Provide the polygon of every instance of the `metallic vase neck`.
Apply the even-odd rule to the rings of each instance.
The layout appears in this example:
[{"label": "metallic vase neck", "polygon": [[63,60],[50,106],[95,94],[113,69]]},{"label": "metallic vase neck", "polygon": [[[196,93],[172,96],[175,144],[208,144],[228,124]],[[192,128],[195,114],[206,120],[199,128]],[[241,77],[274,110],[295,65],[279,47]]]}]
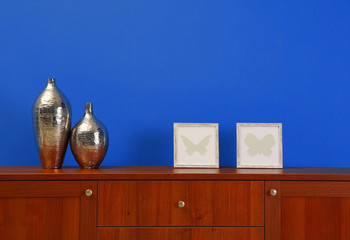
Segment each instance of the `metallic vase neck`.
[{"label": "metallic vase neck", "polygon": [[53,78],[48,78],[48,80],[47,87],[45,88],[50,89],[54,89],[55,87],[55,79]]},{"label": "metallic vase neck", "polygon": [[93,113],[92,107],[92,103],[85,103],[85,112],[84,117],[92,117]]}]

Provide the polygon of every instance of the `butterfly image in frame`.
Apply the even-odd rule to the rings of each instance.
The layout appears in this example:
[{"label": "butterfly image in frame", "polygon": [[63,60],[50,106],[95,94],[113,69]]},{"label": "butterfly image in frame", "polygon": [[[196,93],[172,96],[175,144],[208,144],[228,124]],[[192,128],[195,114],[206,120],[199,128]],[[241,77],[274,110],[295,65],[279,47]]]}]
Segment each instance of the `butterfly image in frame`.
[{"label": "butterfly image in frame", "polygon": [[249,148],[247,152],[250,156],[255,156],[258,154],[262,154],[268,157],[271,156],[272,152],[271,148],[275,145],[275,140],[273,135],[269,134],[265,135],[262,139],[258,139],[254,134],[248,133],[250,134],[247,134],[244,140],[245,143],[248,147]]},{"label": "butterfly image in frame", "polygon": [[207,149],[206,148],[209,142],[211,135],[209,135],[203,138],[198,144],[194,144],[191,140],[186,137],[182,135],[181,136],[182,140],[185,146],[187,147],[186,152],[189,156],[193,155],[196,150],[200,155],[204,156],[207,151]]}]

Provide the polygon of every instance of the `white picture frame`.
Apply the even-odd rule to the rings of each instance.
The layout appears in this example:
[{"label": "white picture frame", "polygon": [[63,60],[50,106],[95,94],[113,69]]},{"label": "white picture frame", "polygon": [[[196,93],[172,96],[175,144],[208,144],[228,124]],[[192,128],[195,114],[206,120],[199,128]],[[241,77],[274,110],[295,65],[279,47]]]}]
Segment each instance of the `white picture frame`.
[{"label": "white picture frame", "polygon": [[237,123],[236,127],[237,137],[237,168],[283,168],[282,134],[282,123]]},{"label": "white picture frame", "polygon": [[218,123],[174,123],[173,128],[174,154],[174,168],[219,168],[219,164]]}]

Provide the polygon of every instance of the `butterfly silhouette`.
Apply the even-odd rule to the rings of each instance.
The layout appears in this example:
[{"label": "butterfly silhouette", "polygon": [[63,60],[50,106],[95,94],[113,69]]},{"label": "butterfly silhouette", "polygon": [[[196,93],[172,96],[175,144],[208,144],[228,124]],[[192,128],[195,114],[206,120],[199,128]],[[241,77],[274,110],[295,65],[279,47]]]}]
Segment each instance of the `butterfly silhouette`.
[{"label": "butterfly silhouette", "polygon": [[272,152],[271,148],[275,145],[275,140],[272,134],[268,134],[263,137],[263,138],[259,140],[254,134],[248,133],[244,140],[245,143],[249,148],[247,152],[250,156],[254,156],[258,154],[262,154],[268,157],[271,156]]},{"label": "butterfly silhouette", "polygon": [[195,152],[197,151],[200,155],[205,155],[205,154],[207,151],[206,146],[208,145],[211,135],[209,135],[203,138],[198,144],[194,144],[191,140],[186,137],[182,135],[181,136],[183,142],[187,148],[186,150],[187,154],[191,156]]}]

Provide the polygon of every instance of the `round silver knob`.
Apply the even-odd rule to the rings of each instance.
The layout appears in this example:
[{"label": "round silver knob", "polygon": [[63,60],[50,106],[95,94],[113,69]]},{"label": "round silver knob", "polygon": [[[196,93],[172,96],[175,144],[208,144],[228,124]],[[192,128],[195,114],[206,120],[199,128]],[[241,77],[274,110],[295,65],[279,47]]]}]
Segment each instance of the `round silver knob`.
[{"label": "round silver knob", "polygon": [[178,204],[179,207],[182,208],[185,206],[185,202],[183,201],[179,201]]},{"label": "round silver knob", "polygon": [[93,193],[91,189],[87,189],[85,192],[86,196],[91,196],[92,194]]},{"label": "round silver knob", "polygon": [[272,196],[276,196],[277,194],[277,190],[275,189],[271,189],[270,192],[271,197]]}]

